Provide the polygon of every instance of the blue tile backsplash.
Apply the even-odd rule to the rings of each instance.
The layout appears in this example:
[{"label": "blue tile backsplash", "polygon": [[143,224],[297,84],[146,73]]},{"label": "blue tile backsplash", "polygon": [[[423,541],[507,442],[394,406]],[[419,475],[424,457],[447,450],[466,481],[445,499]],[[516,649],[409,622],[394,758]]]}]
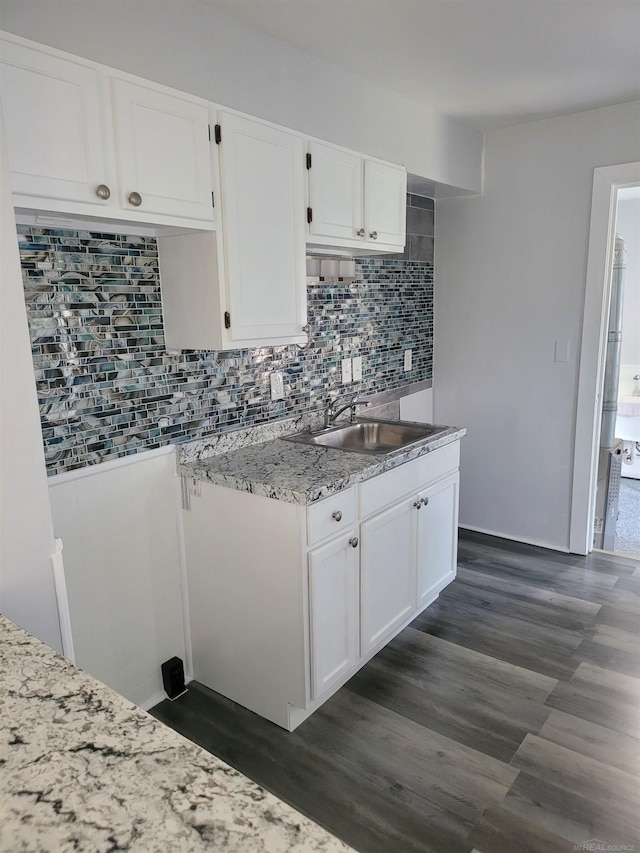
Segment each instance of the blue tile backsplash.
[{"label": "blue tile backsplash", "polygon": [[[156,242],[154,238],[18,226],[19,243],[46,462],[50,475],[138,452],[320,408],[327,391],[373,393],[424,380],[432,377],[433,309],[433,263],[423,261],[366,259],[356,262],[357,279],[327,283],[308,281],[308,317],[315,345],[308,353],[294,345],[220,352],[186,351],[176,355],[165,351]],[[363,381],[343,387],[340,382],[340,360],[346,356],[363,356]],[[282,371],[285,381],[285,400],[271,403],[269,377],[272,370]],[[408,374],[403,371],[404,348],[413,348],[413,370]]]}]

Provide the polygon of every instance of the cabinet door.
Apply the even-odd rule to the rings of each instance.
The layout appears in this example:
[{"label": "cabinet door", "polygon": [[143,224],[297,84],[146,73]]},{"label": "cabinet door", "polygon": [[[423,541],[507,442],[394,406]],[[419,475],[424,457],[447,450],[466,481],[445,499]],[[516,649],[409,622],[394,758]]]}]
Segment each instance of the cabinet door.
[{"label": "cabinet door", "polygon": [[310,621],[311,688],[313,700],[319,698],[356,664],[359,657],[358,628],[358,573],[359,553],[355,531],[351,530],[328,543],[309,552],[309,599]]},{"label": "cabinet door", "polygon": [[[105,208],[118,203],[113,171],[105,146],[111,130],[104,124],[101,106],[101,81],[98,71],[82,62],[62,58],[3,39],[1,47],[2,67],[2,103],[13,192],[19,205],[30,206],[32,199],[80,202]],[[100,184],[108,187],[112,197],[108,200],[99,198],[95,191]]]},{"label": "cabinet door", "polygon": [[221,112],[218,119],[221,126],[220,160],[226,270],[227,302],[229,307],[230,341],[239,345],[258,343],[284,343],[292,339],[302,341],[301,328],[306,322],[306,279],[304,189],[304,146],[302,137],[274,126],[234,114]]},{"label": "cabinet door", "polygon": [[404,246],[406,230],[406,170],[402,167],[366,159],[364,170],[364,197],[365,201],[364,214],[364,224],[367,240],[374,240],[381,243]]},{"label": "cabinet door", "polygon": [[308,147],[312,158],[309,173],[309,204],[312,210],[312,220],[309,224],[310,235],[344,238],[351,240],[363,239],[364,235],[357,234],[363,227],[363,185],[362,181],[363,159],[356,154],[311,141]]},{"label": "cabinet door", "polygon": [[361,558],[361,651],[363,656],[392,636],[416,608],[416,529],[417,513],[413,500],[406,500],[375,516],[361,524],[362,553]]},{"label": "cabinet door", "polygon": [[172,94],[117,78],[111,80],[121,205],[124,210],[212,221],[213,215],[209,130],[209,108],[206,102]]},{"label": "cabinet door", "polygon": [[425,604],[455,578],[457,558],[458,514],[458,493],[459,475],[456,473],[420,493],[419,498],[424,501],[418,514],[418,543],[417,560],[418,606]]}]

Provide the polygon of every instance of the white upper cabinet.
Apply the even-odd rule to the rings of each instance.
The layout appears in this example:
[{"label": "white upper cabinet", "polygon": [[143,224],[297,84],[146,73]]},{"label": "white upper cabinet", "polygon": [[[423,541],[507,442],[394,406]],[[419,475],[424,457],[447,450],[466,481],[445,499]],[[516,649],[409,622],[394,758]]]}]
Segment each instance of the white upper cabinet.
[{"label": "white upper cabinet", "polygon": [[304,199],[304,140],[301,136],[265,122],[254,120],[243,115],[214,109],[212,115],[219,156],[221,223],[216,231],[160,236],[158,240],[166,346],[173,349],[227,349],[306,342],[302,328],[306,323],[306,273]]},{"label": "white upper cabinet", "polygon": [[111,195],[115,182],[114,168],[109,153],[110,126],[105,116],[101,75],[95,66],[72,57],[64,58],[3,39],[1,43],[2,103],[13,192],[17,206],[32,207],[35,200],[50,199],[45,209],[59,209],[59,202],[77,202],[103,208],[112,207],[116,199]]},{"label": "white upper cabinet", "polygon": [[401,247],[405,246],[406,222],[406,171],[400,167],[367,158],[364,163],[364,226],[366,239]]},{"label": "white upper cabinet", "polygon": [[2,102],[15,207],[145,223],[214,228],[213,185],[208,124],[209,106],[208,102],[15,37],[4,35],[1,42]]},{"label": "white upper cabinet", "polygon": [[307,163],[308,173],[308,242],[311,247],[343,249],[352,255],[402,251],[405,244],[406,222],[406,171],[403,167],[366,157],[329,144],[311,140],[309,144]]},{"label": "white upper cabinet", "polygon": [[302,136],[273,125],[230,112],[220,111],[218,117],[220,132],[219,154],[226,277],[228,338],[236,346],[266,343],[303,342],[302,326],[306,323],[306,275],[304,197],[304,140]]},{"label": "white upper cabinet", "polygon": [[362,219],[363,177],[361,155],[312,141],[309,144],[310,161],[308,160],[310,213],[309,234],[312,240],[315,236],[355,240],[364,236]]},{"label": "white upper cabinet", "polygon": [[116,154],[119,177],[120,206],[124,209],[134,209],[140,212],[207,220],[212,219],[212,195],[209,144],[209,108],[206,102],[180,95],[170,94],[153,86],[146,86],[114,77],[111,81],[115,130]]}]

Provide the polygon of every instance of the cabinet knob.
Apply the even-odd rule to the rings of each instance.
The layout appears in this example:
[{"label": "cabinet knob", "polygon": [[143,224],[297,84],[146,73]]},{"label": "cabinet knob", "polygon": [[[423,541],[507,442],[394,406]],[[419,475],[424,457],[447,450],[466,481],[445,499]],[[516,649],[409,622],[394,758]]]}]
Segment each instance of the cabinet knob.
[{"label": "cabinet knob", "polygon": [[107,185],[103,184],[99,184],[96,188],[95,192],[97,197],[103,200],[108,200],[111,194],[110,189]]},{"label": "cabinet knob", "polygon": [[419,510],[422,506],[422,500],[415,500],[413,504],[414,507]]},{"label": "cabinet knob", "polygon": [[129,194],[128,198],[128,202],[133,206],[137,207],[142,204],[142,198],[139,193],[134,191]]},{"label": "cabinet knob", "polygon": [[371,239],[376,240],[378,237],[377,231],[372,231],[369,236],[370,236]]},{"label": "cabinet knob", "polygon": [[354,538],[349,539],[349,544],[350,544],[352,548],[357,548],[359,543],[359,541],[357,537],[352,537]]},{"label": "cabinet knob", "polygon": [[427,497],[423,498],[422,499],[422,503],[425,507],[429,502],[429,498]]},{"label": "cabinet knob", "polygon": [[339,510],[332,512],[332,517],[336,522],[340,522],[342,519],[342,512]]},{"label": "cabinet knob", "polygon": [[357,236],[364,238],[366,235],[366,233],[364,228],[360,228],[357,232]]}]

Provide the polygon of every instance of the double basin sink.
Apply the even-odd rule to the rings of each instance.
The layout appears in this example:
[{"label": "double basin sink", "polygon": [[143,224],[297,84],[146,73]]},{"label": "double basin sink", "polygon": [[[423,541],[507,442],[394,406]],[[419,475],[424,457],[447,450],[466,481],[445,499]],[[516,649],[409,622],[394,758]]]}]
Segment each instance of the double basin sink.
[{"label": "double basin sink", "polygon": [[329,428],[314,432],[304,432],[285,437],[285,440],[364,454],[385,455],[402,450],[445,431],[446,427],[429,424],[375,419],[358,418],[356,422]]}]

